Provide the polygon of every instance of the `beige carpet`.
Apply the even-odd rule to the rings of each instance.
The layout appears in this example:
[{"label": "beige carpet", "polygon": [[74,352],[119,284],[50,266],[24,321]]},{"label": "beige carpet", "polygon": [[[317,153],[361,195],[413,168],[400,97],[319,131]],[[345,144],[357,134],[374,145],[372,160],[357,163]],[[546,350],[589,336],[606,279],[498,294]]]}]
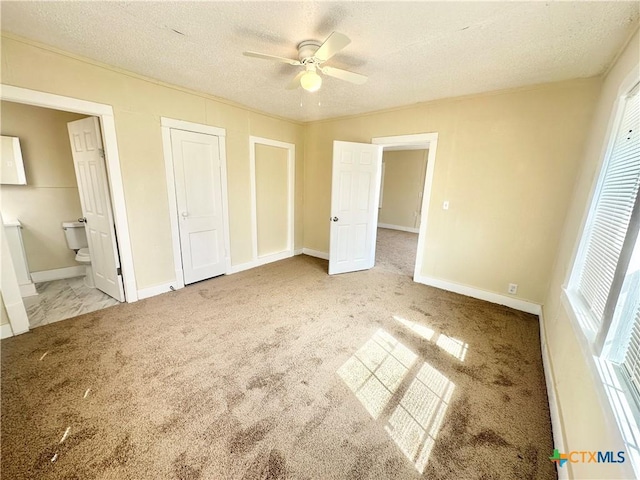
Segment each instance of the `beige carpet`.
[{"label": "beige carpet", "polygon": [[378,228],[377,234],[375,267],[377,269],[408,276],[413,278],[414,269],[415,265],[418,239],[418,234],[395,230]]},{"label": "beige carpet", "polygon": [[300,256],[234,275],[225,276],[133,304],[125,304],[38,328],[27,334],[2,341],[1,414],[1,474],[5,479],[404,479],[556,479],[551,456],[551,430],[541,361],[537,318],[513,310],[413,283],[408,275],[385,270],[384,252],[378,252],[379,266],[369,271],[329,277],[326,261]]}]

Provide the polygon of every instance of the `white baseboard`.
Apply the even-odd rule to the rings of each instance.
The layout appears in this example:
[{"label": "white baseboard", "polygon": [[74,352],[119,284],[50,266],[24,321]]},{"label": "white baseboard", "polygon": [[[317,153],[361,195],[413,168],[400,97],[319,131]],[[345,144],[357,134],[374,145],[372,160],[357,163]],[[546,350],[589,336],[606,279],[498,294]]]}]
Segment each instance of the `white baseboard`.
[{"label": "white baseboard", "polygon": [[[564,429],[562,424],[560,411],[555,384],[555,377],[547,346],[546,335],[543,313],[541,312],[539,316],[541,349],[543,366],[547,392],[552,429],[554,448],[561,452],[565,452]],[[565,480],[569,478],[569,468],[556,468],[559,480]]]},{"label": "white baseboard", "polygon": [[237,273],[257,267],[259,264],[254,260],[255,261],[246,262],[241,264],[233,265],[231,267],[228,272],[228,274],[233,274]]},{"label": "white baseboard", "polygon": [[21,297],[26,297],[39,295],[38,294],[34,283],[27,283],[29,284],[25,284],[19,285],[20,293],[21,293]]},{"label": "white baseboard", "polygon": [[299,255],[303,253],[303,249],[301,248],[299,249],[295,249],[294,252],[294,256],[295,256]]},{"label": "white baseboard", "polygon": [[264,256],[242,264],[233,265],[228,273],[230,274],[239,273],[239,272],[254,268],[270,263],[292,257],[296,253],[290,249],[286,251]]},{"label": "white baseboard", "polygon": [[175,291],[185,286],[180,286],[175,282],[171,282],[162,284],[137,290],[138,296],[138,300],[140,300],[158,295],[172,291],[171,288],[172,286]]},{"label": "white baseboard", "polygon": [[0,326],[0,338],[3,339],[14,336],[13,335],[13,331],[9,323]]},{"label": "white baseboard", "polygon": [[412,233],[419,233],[419,229],[417,228],[408,227],[396,225],[380,223],[377,224],[378,228],[382,228],[395,230],[404,231]]},{"label": "white baseboard", "polygon": [[31,273],[31,278],[34,283],[38,283],[51,281],[82,276],[84,276],[86,272],[85,266],[81,265],[67,267],[56,269],[34,272]]},{"label": "white baseboard", "polygon": [[302,251],[303,254],[314,257],[319,258],[326,260],[329,260],[329,255],[328,253],[315,250],[311,249],[303,248]]},{"label": "white baseboard", "polygon": [[541,307],[539,304],[495,293],[460,284],[426,276],[415,276],[414,281],[427,285],[467,296],[487,301],[493,303],[507,306],[520,311],[537,315],[541,314]]}]

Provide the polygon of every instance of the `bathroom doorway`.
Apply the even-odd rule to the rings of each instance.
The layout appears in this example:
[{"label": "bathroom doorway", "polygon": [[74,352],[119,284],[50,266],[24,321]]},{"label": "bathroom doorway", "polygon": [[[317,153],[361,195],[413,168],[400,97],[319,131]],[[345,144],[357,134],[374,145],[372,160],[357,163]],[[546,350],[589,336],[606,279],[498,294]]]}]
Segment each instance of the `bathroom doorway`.
[{"label": "bathroom doorway", "polygon": [[[21,219],[25,255],[30,275],[36,285],[37,295],[22,298],[31,328],[117,304],[121,301],[137,301],[128,230],[124,216],[122,188],[111,107],[12,87],[3,88],[2,93],[3,113],[3,129],[11,127],[11,118],[18,116],[17,110],[36,109],[43,115],[37,117],[23,113],[17,123],[31,117],[35,121],[39,119],[38,125],[25,126],[22,131],[5,132],[10,135],[26,138],[25,132],[35,140],[23,142],[28,185],[2,188],[2,217]],[[62,223],[84,218],[71,152],[67,123],[90,117],[95,114],[94,120],[105,143],[102,152],[109,151],[101,159],[105,182],[104,193],[113,195],[106,203],[113,211],[109,221],[113,232],[114,246],[117,231],[120,253],[117,257],[122,263],[113,268],[124,280],[119,289],[121,296],[117,299],[87,285],[85,281],[86,264],[75,261],[77,254],[66,245]],[[57,134],[46,126],[43,116],[59,117]],[[67,152],[67,163],[60,169],[60,159],[55,155],[64,148]],[[54,148],[38,148],[37,142],[49,142]],[[22,333],[22,329],[13,329],[13,333]],[[3,338],[10,335],[3,328]],[[89,196],[95,197],[95,192],[89,192]],[[12,114],[5,108],[14,109]]]},{"label": "bathroom doorway", "polygon": [[[75,168],[67,123],[97,122],[97,118],[61,111],[2,101],[2,134],[18,138],[21,146],[27,180],[27,185],[2,185],[2,210],[4,219],[17,221],[22,245],[18,245],[31,280],[35,285],[35,295],[24,296],[23,300],[31,328],[61,320],[120,303],[125,298],[117,290],[110,296],[91,286],[95,284],[93,273],[102,262],[95,262],[94,255],[82,250],[88,247],[84,224],[78,223],[78,219],[87,217],[86,203],[90,211],[110,212],[109,202],[99,201],[109,189],[97,188],[88,181],[82,181],[82,177],[99,178],[100,164],[93,164],[80,173],[76,162]],[[74,230],[81,233],[84,241],[70,246],[66,236]],[[96,150],[101,148],[99,138],[83,135],[80,143],[92,142]],[[100,208],[90,207],[97,202]],[[14,265],[22,259],[16,258]]]}]

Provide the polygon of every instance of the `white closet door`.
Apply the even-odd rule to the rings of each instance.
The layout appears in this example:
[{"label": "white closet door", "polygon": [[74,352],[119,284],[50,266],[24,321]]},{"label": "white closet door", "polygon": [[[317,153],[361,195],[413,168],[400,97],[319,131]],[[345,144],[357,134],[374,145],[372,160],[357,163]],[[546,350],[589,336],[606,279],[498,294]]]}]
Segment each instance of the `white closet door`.
[{"label": "white closet door", "polygon": [[171,138],[181,250],[185,285],[226,273],[225,272],[225,256],[221,172],[219,140],[217,136],[174,129],[171,129]]}]

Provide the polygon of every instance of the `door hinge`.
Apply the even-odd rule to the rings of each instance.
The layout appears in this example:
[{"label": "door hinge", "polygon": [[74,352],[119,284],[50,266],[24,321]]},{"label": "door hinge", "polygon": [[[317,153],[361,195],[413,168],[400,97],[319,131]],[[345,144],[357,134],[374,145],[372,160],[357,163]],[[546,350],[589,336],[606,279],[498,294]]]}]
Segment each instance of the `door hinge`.
[{"label": "door hinge", "polygon": [[122,275],[122,272],[121,267],[117,267],[117,275],[120,276]]}]

